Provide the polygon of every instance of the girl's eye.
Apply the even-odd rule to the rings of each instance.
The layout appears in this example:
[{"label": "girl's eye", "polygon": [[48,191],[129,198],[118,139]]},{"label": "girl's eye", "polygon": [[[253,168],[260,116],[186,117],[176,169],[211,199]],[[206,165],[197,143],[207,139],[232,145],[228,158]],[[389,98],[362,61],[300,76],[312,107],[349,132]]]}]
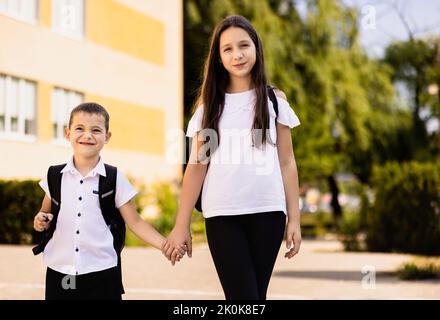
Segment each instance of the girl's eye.
[{"label": "girl's eye", "polygon": [[231,50],[230,48],[226,48],[225,50],[224,48],[224,52],[227,52]]},{"label": "girl's eye", "polygon": [[242,44],[242,47],[248,47],[250,45],[246,44]]}]

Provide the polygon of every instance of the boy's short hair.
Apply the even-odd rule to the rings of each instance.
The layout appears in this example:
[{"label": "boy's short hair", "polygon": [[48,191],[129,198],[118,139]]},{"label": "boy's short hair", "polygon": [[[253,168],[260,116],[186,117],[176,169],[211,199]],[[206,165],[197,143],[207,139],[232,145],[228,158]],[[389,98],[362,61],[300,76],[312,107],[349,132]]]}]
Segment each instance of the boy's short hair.
[{"label": "boy's short hair", "polygon": [[87,102],[81,104],[77,106],[71,111],[70,115],[69,124],[69,128],[70,128],[73,121],[73,119],[74,115],[80,112],[85,112],[85,113],[102,115],[104,117],[105,121],[105,128],[107,133],[109,130],[109,118],[110,118],[108,113],[104,107],[96,103],[92,102]]}]

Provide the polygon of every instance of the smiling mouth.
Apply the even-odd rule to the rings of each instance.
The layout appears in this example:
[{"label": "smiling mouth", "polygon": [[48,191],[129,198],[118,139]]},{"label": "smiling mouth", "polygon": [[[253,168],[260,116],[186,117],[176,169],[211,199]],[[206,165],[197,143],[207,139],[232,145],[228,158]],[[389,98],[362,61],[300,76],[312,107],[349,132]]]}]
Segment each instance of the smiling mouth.
[{"label": "smiling mouth", "polygon": [[80,142],[78,143],[82,145],[87,145],[91,146],[96,145],[94,143]]},{"label": "smiling mouth", "polygon": [[240,67],[244,66],[247,62],[244,62],[244,63],[233,65],[235,67]]}]

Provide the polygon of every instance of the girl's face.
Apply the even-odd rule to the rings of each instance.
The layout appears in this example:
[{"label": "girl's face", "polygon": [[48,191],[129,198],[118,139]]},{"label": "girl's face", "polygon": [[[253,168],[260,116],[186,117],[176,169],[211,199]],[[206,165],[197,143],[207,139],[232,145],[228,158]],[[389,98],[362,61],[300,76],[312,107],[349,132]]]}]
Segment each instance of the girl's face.
[{"label": "girl's face", "polygon": [[256,61],[256,49],[254,44],[248,33],[244,29],[237,27],[230,27],[222,32],[220,39],[220,58],[224,68],[228,71],[230,76],[240,78],[247,77],[251,77],[251,71]]}]

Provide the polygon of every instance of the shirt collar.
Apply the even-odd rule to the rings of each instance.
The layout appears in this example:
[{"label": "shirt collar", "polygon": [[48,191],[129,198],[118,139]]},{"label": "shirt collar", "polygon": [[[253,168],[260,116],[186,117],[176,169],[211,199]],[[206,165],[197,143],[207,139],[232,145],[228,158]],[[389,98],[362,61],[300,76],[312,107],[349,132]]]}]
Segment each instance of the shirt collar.
[{"label": "shirt collar", "polygon": [[[95,168],[90,171],[87,175],[86,177],[92,177],[96,176],[96,174],[106,177],[106,172],[103,160],[101,156],[100,159]],[[80,175],[79,171],[75,168],[73,158],[74,157],[70,158],[66,165],[61,171],[61,173],[70,172],[68,173],[74,174],[78,174]]]}]

